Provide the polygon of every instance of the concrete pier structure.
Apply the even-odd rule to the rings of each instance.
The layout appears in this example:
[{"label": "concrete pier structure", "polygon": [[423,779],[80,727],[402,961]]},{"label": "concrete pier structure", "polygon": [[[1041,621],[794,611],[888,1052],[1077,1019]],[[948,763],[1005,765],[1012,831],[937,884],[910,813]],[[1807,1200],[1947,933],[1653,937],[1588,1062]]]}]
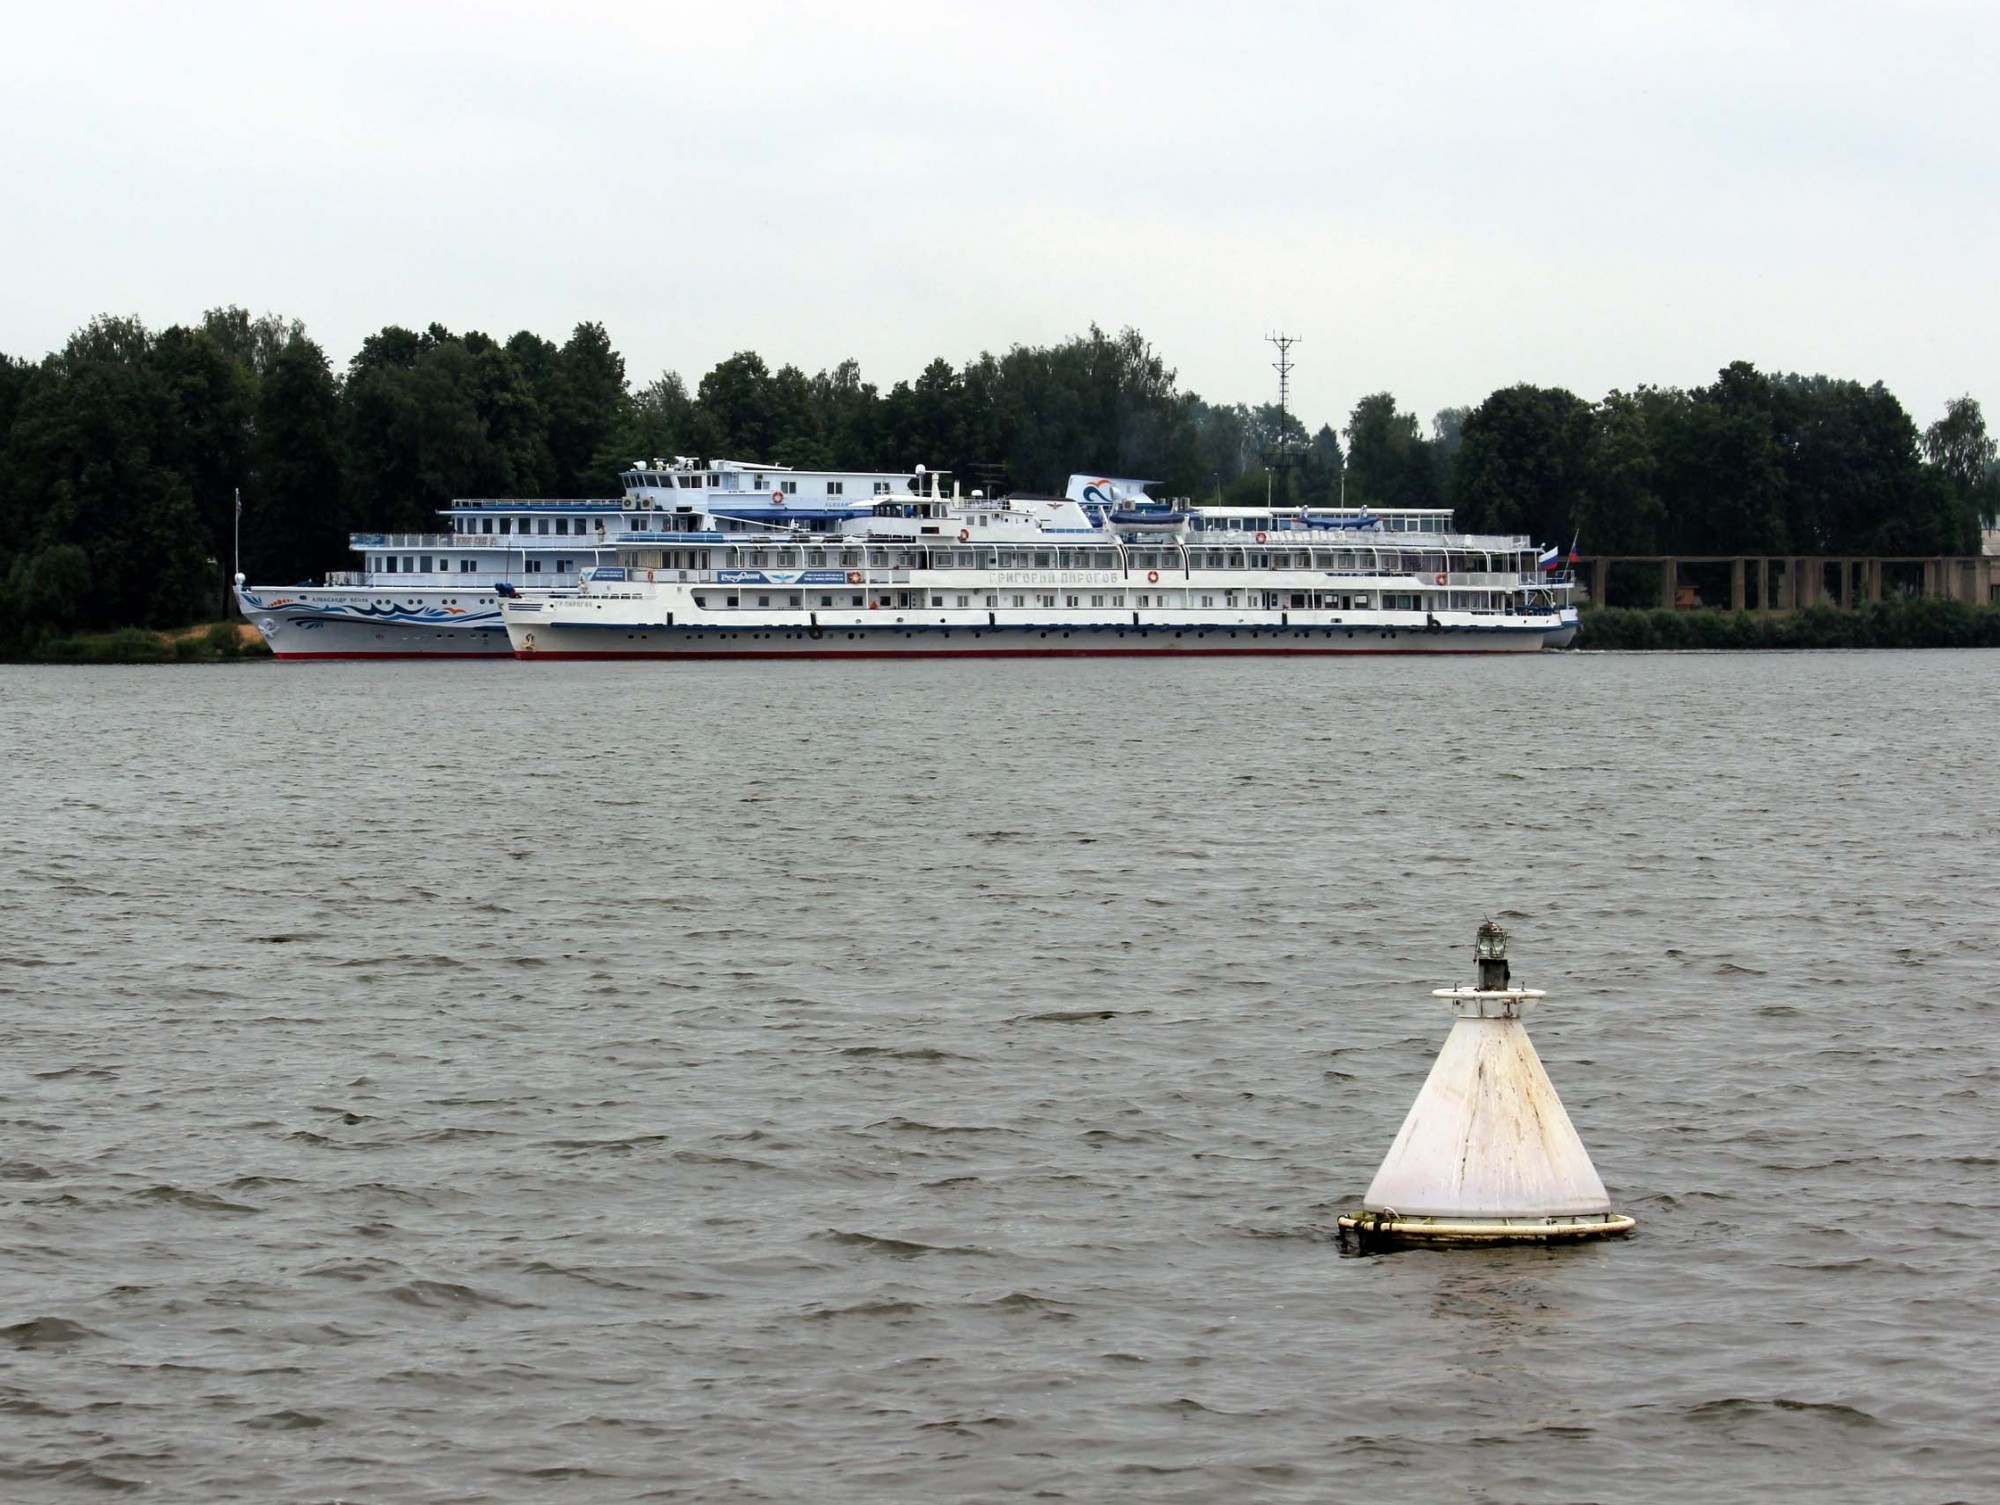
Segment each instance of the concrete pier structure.
[{"label": "concrete pier structure", "polygon": [[[2000,556],[1895,556],[1581,555],[1576,570],[1592,604],[1609,605],[1612,566],[1647,566],[1657,581],[1655,599],[1614,604],[1685,609],[1725,608],[1732,611],[1785,612],[1820,606],[1847,608],[1882,602],[1888,594],[1953,600],[1969,605],[2000,604]],[[1683,572],[1690,566],[1727,566],[1727,600],[1684,599],[1691,587]],[[1892,592],[1885,584],[1885,567],[1898,568],[1902,578]]]}]

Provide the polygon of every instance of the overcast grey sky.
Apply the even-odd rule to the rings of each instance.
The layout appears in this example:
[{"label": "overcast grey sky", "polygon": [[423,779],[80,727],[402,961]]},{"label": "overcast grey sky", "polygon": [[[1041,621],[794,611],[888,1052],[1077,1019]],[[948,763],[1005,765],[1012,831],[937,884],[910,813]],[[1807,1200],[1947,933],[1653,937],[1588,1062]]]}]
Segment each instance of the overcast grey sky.
[{"label": "overcast grey sky", "polygon": [[1387,388],[1424,416],[1522,379],[1598,396],[1611,386],[1701,383],[1728,360],[1886,382],[1924,424],[1960,391],[2000,403],[2000,319],[1994,297],[2000,3],[1709,3],[1480,4],[1070,3],[538,3],[0,2],[0,351],[38,357],[97,312],[135,313],[157,327],[227,302],[302,318],[339,366],[383,323],[564,335],[579,319],[603,319],[637,383],[674,368],[690,380],[738,348],[814,370],[852,354],[883,387],[929,360],[1135,325],[1204,397],[1258,402],[1272,393],[1266,332],[1298,333],[1297,406],[1310,421],[1340,420],[1360,393]]}]

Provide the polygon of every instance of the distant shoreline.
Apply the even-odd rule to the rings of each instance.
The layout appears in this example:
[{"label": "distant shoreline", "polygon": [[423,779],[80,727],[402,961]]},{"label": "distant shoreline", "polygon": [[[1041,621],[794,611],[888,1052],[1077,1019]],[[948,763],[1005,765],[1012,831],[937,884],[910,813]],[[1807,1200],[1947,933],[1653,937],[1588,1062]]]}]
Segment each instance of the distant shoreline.
[{"label": "distant shoreline", "polygon": [[1787,614],[1714,610],[1585,608],[1571,650],[1690,650],[1911,649],[2000,647],[2000,605],[1972,606],[1948,599],[1929,598],[1871,604],[1849,609],[1822,605]]},{"label": "distant shoreline", "polygon": [[[1879,603],[1855,609],[1817,607],[1798,612],[1766,614],[1709,610],[1586,608],[1575,640],[1566,651],[1789,651],[1819,649],[1911,649],[2000,648],[2000,605],[1974,607],[1944,599]],[[273,657],[254,627],[239,619],[168,630],[125,628],[112,632],[46,638],[34,645],[0,640],[0,663],[32,665],[118,665],[234,662]]]},{"label": "distant shoreline", "polygon": [[52,636],[26,641],[0,634],[0,662],[19,664],[113,665],[228,662],[273,657],[254,626],[238,618],[171,629],[121,628],[111,632]]}]

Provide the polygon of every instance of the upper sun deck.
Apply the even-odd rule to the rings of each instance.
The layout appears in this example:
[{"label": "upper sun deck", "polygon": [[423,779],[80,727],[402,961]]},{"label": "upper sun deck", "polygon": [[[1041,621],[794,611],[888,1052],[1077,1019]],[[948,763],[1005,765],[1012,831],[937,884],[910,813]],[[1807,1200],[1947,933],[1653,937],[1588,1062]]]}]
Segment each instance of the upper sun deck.
[{"label": "upper sun deck", "polygon": [[1190,531],[1254,532],[1301,528],[1369,534],[1397,534],[1448,535],[1453,514],[1449,508],[1406,508],[1377,510],[1368,508],[1236,508],[1193,505],[1188,508]]},{"label": "upper sun deck", "polygon": [[679,494],[699,492],[711,498],[763,496],[780,505],[793,497],[868,501],[908,489],[915,473],[850,470],[801,470],[784,464],[722,459],[706,461],[683,456],[635,462],[619,476],[629,501],[642,509],[692,503],[694,498]]}]

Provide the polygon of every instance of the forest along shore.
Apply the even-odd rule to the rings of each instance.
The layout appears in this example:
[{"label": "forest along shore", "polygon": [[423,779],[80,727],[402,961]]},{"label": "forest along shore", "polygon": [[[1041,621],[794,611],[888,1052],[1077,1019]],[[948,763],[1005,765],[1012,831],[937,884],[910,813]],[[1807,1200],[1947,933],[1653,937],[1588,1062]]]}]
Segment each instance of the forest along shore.
[{"label": "forest along shore", "polygon": [[1543,544],[1603,556],[1959,557],[1979,551],[1981,520],[2000,516],[2000,470],[1978,401],[1965,395],[1924,427],[1882,385],[1728,364],[1705,386],[1614,391],[1598,399],[1519,382],[1421,421],[1388,391],[1366,392],[1338,426],[1270,404],[1209,401],[1189,389],[1138,331],[1089,331],[1063,342],[944,360],[878,387],[850,359],[815,374],[741,350],[688,384],[672,370],[636,387],[603,324],[579,323],[566,340],[385,326],[338,368],[298,322],[229,306],[157,332],[130,318],[97,318],[39,360],[0,353],[0,654],[33,631],[54,642],[129,627],[166,630],[213,617],[239,564],[252,583],[304,581],[348,566],[349,531],[427,532],[455,497],[617,497],[619,470],[641,455],[724,457],[814,469],[901,470],[918,462],[985,491],[1058,495],[1071,471],[1151,478],[1163,495],[1222,505],[1449,507],[1462,532],[1524,534]]},{"label": "forest along shore", "polygon": [[0,629],[0,662],[76,664],[197,663],[269,658],[273,656],[254,626],[239,618],[162,631],[127,626],[110,632],[61,635],[31,631]]}]

